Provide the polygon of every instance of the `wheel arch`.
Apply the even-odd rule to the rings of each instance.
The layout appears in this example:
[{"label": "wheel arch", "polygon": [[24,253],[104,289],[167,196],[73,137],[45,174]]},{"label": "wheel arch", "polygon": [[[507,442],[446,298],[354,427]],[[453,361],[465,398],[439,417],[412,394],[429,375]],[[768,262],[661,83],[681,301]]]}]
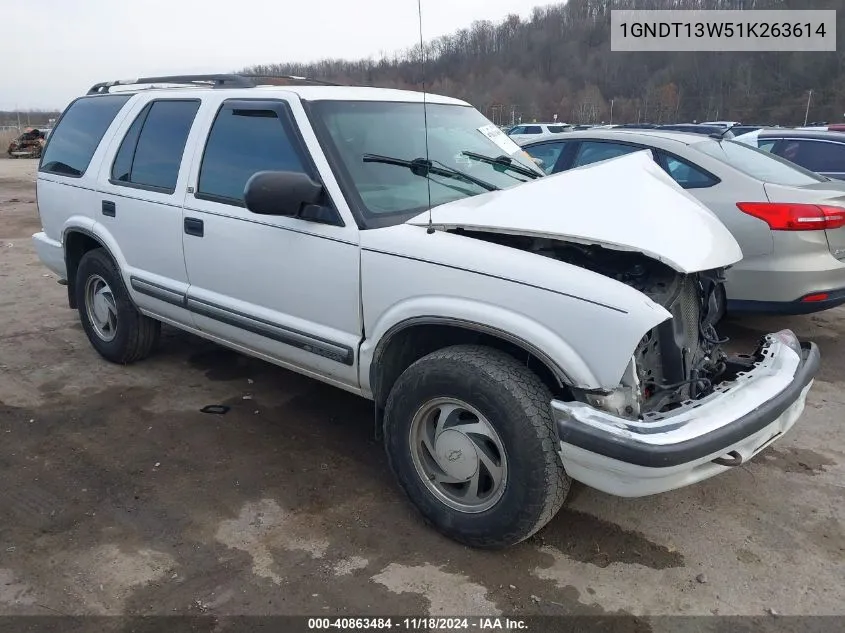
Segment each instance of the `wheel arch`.
[{"label": "wheel arch", "polygon": [[379,340],[372,353],[372,360],[369,366],[369,383],[376,406],[383,407],[392,388],[399,376],[412,364],[421,358],[437,350],[459,344],[476,344],[498,349],[525,363],[556,396],[570,398],[572,382],[565,371],[538,347],[516,335],[496,327],[464,319],[439,316],[419,316],[406,319],[392,326]]},{"label": "wheel arch", "polygon": [[76,294],[76,276],[80,261],[87,252],[102,247],[120,269],[120,261],[115,255],[114,249],[107,244],[107,240],[90,229],[72,225],[64,230],[62,240],[64,251],[67,279],[67,287],[69,308],[77,309]]}]

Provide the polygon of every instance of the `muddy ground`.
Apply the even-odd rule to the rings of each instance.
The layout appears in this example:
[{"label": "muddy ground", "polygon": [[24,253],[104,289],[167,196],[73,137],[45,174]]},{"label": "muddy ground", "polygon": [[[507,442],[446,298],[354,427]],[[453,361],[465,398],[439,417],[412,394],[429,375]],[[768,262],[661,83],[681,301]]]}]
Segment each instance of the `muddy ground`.
[{"label": "muddy ground", "polygon": [[[687,615],[845,614],[845,337],[845,309],[795,318],[747,318],[727,323],[727,333],[750,348],[762,333],[787,326],[820,345],[824,362],[801,422],[787,437],[745,466],[684,490],[636,501],[613,498],[576,484],[566,508],[536,537],[504,552],[473,551],[446,540],[423,524],[395,486],[379,443],[373,440],[372,412],[365,400],[167,328],[160,349],[150,360],[124,368],[104,362],[90,347],[60,285],[38,261],[29,237],[40,228],[34,194],[35,161],[0,159],[0,614],[580,614]],[[230,405],[227,415],[205,415],[198,410],[209,403]]]}]

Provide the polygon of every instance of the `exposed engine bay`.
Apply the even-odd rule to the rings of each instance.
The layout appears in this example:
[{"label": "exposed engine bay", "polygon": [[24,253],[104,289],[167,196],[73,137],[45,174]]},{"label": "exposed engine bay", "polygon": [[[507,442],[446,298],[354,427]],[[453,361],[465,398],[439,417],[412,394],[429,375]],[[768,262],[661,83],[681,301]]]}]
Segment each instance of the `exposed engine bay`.
[{"label": "exposed engine bay", "polygon": [[730,379],[729,362],[721,347],[727,340],[718,338],[715,326],[724,308],[724,300],[720,285],[724,280],[724,269],[719,269],[691,274],[682,274],[662,263],[637,252],[617,251],[594,245],[585,245],[548,239],[457,230],[457,233],[550,257],[600,274],[626,284],[641,292],[670,312],[673,318],[660,324],[645,335],[634,352],[635,375],[626,377],[634,389],[635,406],[626,405],[621,413],[636,417],[651,413],[667,412],[686,402],[709,396],[720,382]]}]

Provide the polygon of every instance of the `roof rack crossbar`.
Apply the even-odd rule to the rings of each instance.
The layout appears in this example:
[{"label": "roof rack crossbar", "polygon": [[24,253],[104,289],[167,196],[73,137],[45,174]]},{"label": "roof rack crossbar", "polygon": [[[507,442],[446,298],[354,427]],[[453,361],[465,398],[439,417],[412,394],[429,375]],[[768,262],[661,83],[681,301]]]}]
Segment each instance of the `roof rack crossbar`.
[{"label": "roof rack crossbar", "polygon": [[334,86],[339,85],[331,82],[293,75],[226,74],[206,74],[202,75],[180,75],[136,78],[97,83],[88,90],[88,95],[109,93],[111,88],[117,86],[127,86],[153,84],[171,84],[187,86],[222,88],[252,88],[256,86],[254,79],[282,79],[310,84]]}]

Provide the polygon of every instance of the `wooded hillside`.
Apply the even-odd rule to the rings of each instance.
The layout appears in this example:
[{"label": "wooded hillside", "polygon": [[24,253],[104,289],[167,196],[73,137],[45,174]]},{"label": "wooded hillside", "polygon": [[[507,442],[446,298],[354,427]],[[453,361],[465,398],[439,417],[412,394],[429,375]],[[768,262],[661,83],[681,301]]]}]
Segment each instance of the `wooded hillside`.
[{"label": "wooded hillside", "polygon": [[[561,121],[580,123],[608,122],[611,118],[615,122],[647,121],[657,123],[717,119],[739,120],[750,123],[803,124],[810,89],[812,93],[809,121],[842,122],[845,116],[845,50],[842,45],[845,28],[845,0],[571,0],[567,3],[536,9],[528,20],[512,15],[499,24],[482,21],[425,45],[427,90],[468,100],[497,123],[551,119],[556,112]],[[613,53],[610,49],[610,9],[808,9],[838,9],[838,53]],[[324,60],[306,64],[279,63],[252,67],[249,72],[305,75],[342,83],[422,89],[420,45],[387,58],[359,60]]]}]

